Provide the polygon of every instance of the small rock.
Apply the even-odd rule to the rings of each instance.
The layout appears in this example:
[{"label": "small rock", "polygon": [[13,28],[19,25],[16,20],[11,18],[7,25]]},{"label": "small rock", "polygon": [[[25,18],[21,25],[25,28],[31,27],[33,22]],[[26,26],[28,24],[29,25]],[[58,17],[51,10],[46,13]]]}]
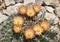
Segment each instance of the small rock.
[{"label": "small rock", "polygon": [[54,20],[56,16],[53,14],[46,12],[45,14],[45,18],[48,20],[52,20],[50,19]]},{"label": "small rock", "polygon": [[43,0],[35,0],[35,3],[37,3],[41,5],[43,2]]},{"label": "small rock", "polygon": [[54,24],[57,24],[59,22],[59,18],[57,16],[54,20]]},{"label": "small rock", "polygon": [[4,2],[0,2],[0,9],[1,9],[5,8],[5,3]]},{"label": "small rock", "polygon": [[11,6],[9,8],[8,6],[6,10],[3,10],[3,13],[9,15],[9,16],[15,13],[17,13],[17,9],[15,7]]},{"label": "small rock", "polygon": [[57,25],[53,26],[50,27],[52,28],[50,28],[52,32],[60,33],[58,32],[60,31]]},{"label": "small rock", "polygon": [[45,5],[46,10],[50,12],[51,13],[53,13],[54,9],[52,7],[46,6]]},{"label": "small rock", "polygon": [[58,5],[59,1],[57,0],[44,0],[44,2],[48,5],[54,4]]},{"label": "small rock", "polygon": [[49,40],[49,42],[56,42],[53,40]]},{"label": "small rock", "polygon": [[59,18],[60,16],[60,6],[55,9],[55,12]]},{"label": "small rock", "polygon": [[54,20],[54,23],[52,24],[55,24],[59,22],[59,18],[54,14],[53,14],[46,12],[45,17],[47,20]]},{"label": "small rock", "polygon": [[59,31],[57,36],[56,34],[57,40],[60,40],[60,33]]},{"label": "small rock", "polygon": [[32,3],[35,3],[35,0],[24,0],[24,5]]},{"label": "small rock", "polygon": [[25,1],[21,0],[13,0],[17,3],[21,3],[19,2],[23,3]]},{"label": "small rock", "polygon": [[7,7],[7,9],[3,10],[3,13],[9,15],[10,17],[10,15],[18,13],[18,10],[19,6],[23,5],[19,3],[13,6]]},{"label": "small rock", "polygon": [[8,19],[8,16],[3,15],[0,11],[0,23]]},{"label": "small rock", "polygon": [[8,6],[11,4],[15,4],[15,1],[13,0],[4,0],[7,7]]},{"label": "small rock", "polygon": [[18,8],[23,4],[20,3],[18,3],[13,6]]}]

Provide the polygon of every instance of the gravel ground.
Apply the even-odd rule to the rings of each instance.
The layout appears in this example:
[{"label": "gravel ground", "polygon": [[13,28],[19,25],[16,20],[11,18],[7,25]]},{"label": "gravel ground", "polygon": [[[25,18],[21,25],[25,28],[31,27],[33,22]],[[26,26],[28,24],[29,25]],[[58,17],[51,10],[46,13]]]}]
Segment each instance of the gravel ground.
[{"label": "gravel ground", "polygon": [[[22,5],[22,4],[27,5],[34,4],[32,3],[37,3],[43,6],[43,10],[42,11],[45,10],[46,14],[45,12],[45,19],[49,20],[50,22],[50,20],[53,21],[54,26],[53,24],[50,29],[54,32],[57,32],[59,34],[55,36],[57,36],[57,38],[55,39],[60,40],[60,0],[29,0],[31,1],[27,0],[17,0],[19,1],[15,0],[0,0],[0,37],[1,39],[3,35],[1,34],[1,30],[5,22],[8,18],[9,16],[15,13],[18,13],[18,7]],[[58,41],[50,40],[50,42],[56,42]],[[39,12],[41,13],[43,12]],[[47,16],[47,14],[48,14],[48,15]],[[60,41],[59,40],[59,42],[60,42]]]}]

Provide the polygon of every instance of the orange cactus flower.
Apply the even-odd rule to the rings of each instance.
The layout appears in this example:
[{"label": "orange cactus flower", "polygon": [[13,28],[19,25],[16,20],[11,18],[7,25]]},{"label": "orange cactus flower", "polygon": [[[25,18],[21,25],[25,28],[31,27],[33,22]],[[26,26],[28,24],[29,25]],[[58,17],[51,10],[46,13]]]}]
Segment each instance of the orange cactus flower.
[{"label": "orange cactus flower", "polygon": [[35,32],[35,34],[40,36],[42,34],[43,30],[43,29],[39,24],[35,24],[33,27],[33,29]]},{"label": "orange cactus flower", "polygon": [[19,8],[19,13],[23,15],[26,14],[27,8],[27,6],[23,5]]},{"label": "orange cactus flower", "polygon": [[15,25],[19,25],[19,26],[23,24],[24,22],[24,18],[18,16],[14,18],[13,23]]},{"label": "orange cactus flower", "polygon": [[32,17],[35,15],[35,12],[33,8],[32,7],[28,7],[27,12],[27,16]]},{"label": "orange cactus flower", "polygon": [[33,7],[35,11],[35,12],[39,12],[41,10],[41,6],[37,4],[34,4]]},{"label": "orange cactus flower", "polygon": [[40,23],[40,24],[43,28],[45,31],[49,29],[50,25],[50,23],[48,21],[44,20],[41,22]]},{"label": "orange cactus flower", "polygon": [[19,27],[14,26],[13,30],[16,34],[17,33],[21,32],[22,28],[21,26]]},{"label": "orange cactus flower", "polygon": [[26,30],[25,28],[24,34],[26,38],[27,39],[31,39],[35,37],[34,32],[35,31],[29,28],[27,28]]}]

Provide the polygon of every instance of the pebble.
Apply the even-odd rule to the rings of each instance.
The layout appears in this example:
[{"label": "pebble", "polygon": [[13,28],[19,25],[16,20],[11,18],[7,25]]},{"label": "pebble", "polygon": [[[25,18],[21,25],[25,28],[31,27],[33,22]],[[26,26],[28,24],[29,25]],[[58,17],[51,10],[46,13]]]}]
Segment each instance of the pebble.
[{"label": "pebble", "polygon": [[9,15],[9,16],[13,14],[17,14],[18,12],[18,8],[23,4],[18,3],[17,4],[13,6],[7,7],[7,9],[3,10],[3,13]]},{"label": "pebble", "polygon": [[59,18],[54,14],[53,14],[46,12],[45,14],[45,18],[48,20],[54,20],[54,23],[52,24],[55,24],[59,22]]},{"label": "pebble", "polygon": [[14,0],[16,4],[17,3],[23,3],[25,1],[21,0]]},{"label": "pebble", "polygon": [[7,7],[8,6],[11,4],[15,4],[15,1],[13,0],[4,0]]},{"label": "pebble", "polygon": [[54,4],[58,5],[59,3],[59,1],[57,0],[44,0],[44,2],[48,5]]},{"label": "pebble", "polygon": [[50,12],[51,13],[53,13],[54,9],[52,7],[46,6],[45,5],[46,10]]},{"label": "pebble", "polygon": [[57,16],[54,20],[54,24],[57,24],[59,22],[59,18]]},{"label": "pebble", "polygon": [[41,5],[43,2],[43,0],[35,0],[35,4],[36,3]]},{"label": "pebble", "polygon": [[1,9],[5,8],[5,3],[4,2],[0,2],[0,9]]},{"label": "pebble", "polygon": [[58,32],[60,31],[57,25],[53,26],[50,27],[52,28],[50,28],[52,32],[60,33]]},{"label": "pebble", "polygon": [[59,30],[58,35],[56,35],[58,41],[59,39],[60,41],[60,32]]},{"label": "pebble", "polygon": [[18,3],[13,6],[18,8],[23,4],[20,3]]},{"label": "pebble", "polygon": [[35,3],[35,0],[24,0],[24,4],[23,2],[24,5],[32,3]]},{"label": "pebble", "polygon": [[45,14],[45,18],[48,20],[52,20],[50,19],[54,20],[56,16],[53,14],[46,12]]},{"label": "pebble", "polygon": [[8,17],[8,16],[3,15],[0,11],[0,23],[1,23],[9,18]]},{"label": "pebble", "polygon": [[55,12],[59,18],[60,16],[60,6],[55,9]]},{"label": "pebble", "polygon": [[49,42],[56,42],[53,40],[49,40]]}]

